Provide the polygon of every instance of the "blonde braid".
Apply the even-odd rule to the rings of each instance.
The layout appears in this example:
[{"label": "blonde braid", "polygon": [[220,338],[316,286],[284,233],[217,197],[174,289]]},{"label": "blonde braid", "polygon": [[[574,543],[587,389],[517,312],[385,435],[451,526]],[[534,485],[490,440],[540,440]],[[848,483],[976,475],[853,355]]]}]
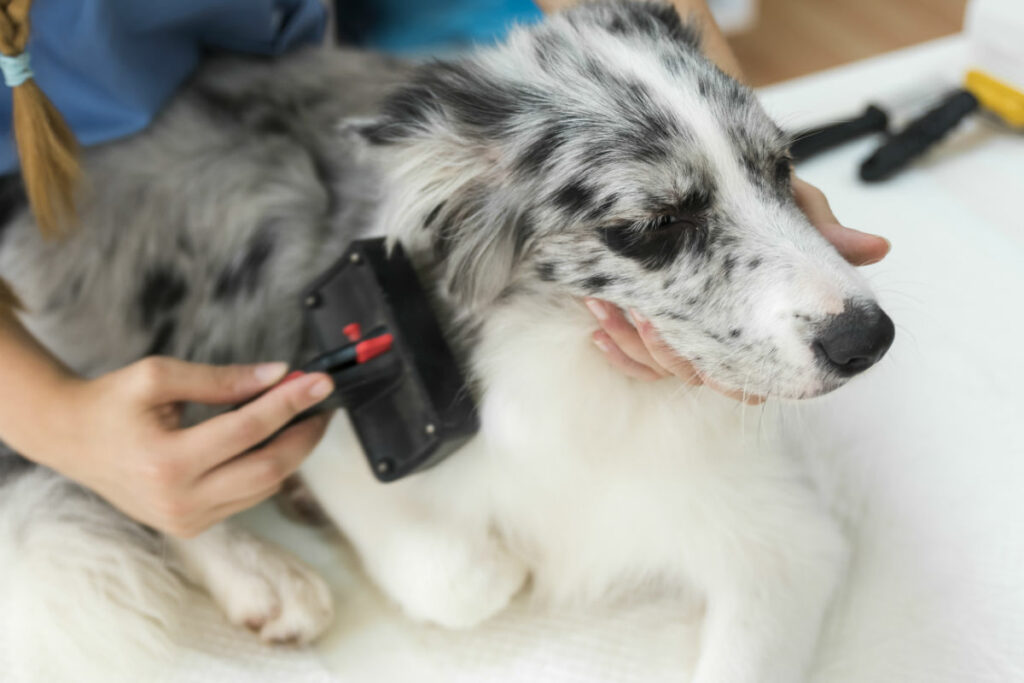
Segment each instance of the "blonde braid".
[{"label": "blonde braid", "polygon": [[[12,88],[13,111],[12,122],[26,194],[40,231],[47,237],[56,237],[75,222],[75,190],[81,174],[78,158],[78,145],[72,132],[60,114],[30,76],[20,84]],[[16,57],[24,53],[29,37],[29,11],[33,0],[0,0],[0,53],[8,57]]]}]

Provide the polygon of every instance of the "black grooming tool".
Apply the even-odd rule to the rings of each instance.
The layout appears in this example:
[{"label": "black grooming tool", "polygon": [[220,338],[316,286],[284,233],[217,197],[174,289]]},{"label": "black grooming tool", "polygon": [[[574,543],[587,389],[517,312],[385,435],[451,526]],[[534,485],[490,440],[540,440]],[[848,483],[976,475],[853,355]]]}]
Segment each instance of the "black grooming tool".
[{"label": "black grooming tool", "polygon": [[906,127],[892,136],[862,163],[859,172],[861,179],[868,182],[878,182],[893,176],[940,141],[966,117],[979,108],[979,101],[972,93],[965,90],[957,90],[946,97],[936,106],[912,122]]},{"label": "black grooming tool", "polygon": [[[410,261],[398,243],[389,252],[382,238],[354,241],[339,260],[307,289],[304,298],[306,321],[311,338],[322,355],[308,365],[308,370],[322,369],[332,374],[336,389],[328,403],[345,407],[374,474],[382,482],[394,481],[435,464],[464,444],[479,429],[476,408],[463,375],[443,335]],[[362,337],[361,330],[374,330],[367,338],[390,334],[393,339],[389,351],[374,357],[370,363],[346,364],[338,372],[312,365]]]},{"label": "black grooming tool", "polygon": [[790,152],[794,161],[798,162],[869,134],[887,131],[889,120],[887,113],[876,105],[870,105],[860,116],[846,120],[834,122],[797,133],[794,137],[794,141],[790,146]]}]

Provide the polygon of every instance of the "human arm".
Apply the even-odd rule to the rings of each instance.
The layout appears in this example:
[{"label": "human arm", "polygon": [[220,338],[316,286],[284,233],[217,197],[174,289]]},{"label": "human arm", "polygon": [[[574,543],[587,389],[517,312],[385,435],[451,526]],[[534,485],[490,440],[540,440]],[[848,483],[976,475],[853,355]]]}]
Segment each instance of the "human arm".
[{"label": "human arm", "polygon": [[[214,367],[165,358],[148,358],[94,379],[80,379],[47,352],[12,315],[0,314],[0,439],[26,457],[55,470],[93,490],[134,519],[174,535],[190,536],[274,493],[286,476],[295,470],[322,435],[328,419],[319,416],[290,427],[265,446],[251,450],[333,389],[328,376],[321,374],[307,375],[269,390],[288,370],[284,364]],[[185,401],[224,405],[242,402],[267,391],[246,406],[186,429],[180,426],[180,405]]]}]

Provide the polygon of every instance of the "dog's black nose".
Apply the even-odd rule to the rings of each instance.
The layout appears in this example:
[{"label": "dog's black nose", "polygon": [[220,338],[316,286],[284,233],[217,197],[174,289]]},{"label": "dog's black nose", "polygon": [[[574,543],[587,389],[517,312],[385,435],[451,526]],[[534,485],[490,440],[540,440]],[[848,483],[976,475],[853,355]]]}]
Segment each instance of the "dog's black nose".
[{"label": "dog's black nose", "polygon": [[893,342],[895,331],[892,320],[875,303],[867,304],[848,302],[845,311],[827,320],[819,330],[813,346],[822,363],[835,372],[844,376],[852,376],[866,370],[883,357]]}]

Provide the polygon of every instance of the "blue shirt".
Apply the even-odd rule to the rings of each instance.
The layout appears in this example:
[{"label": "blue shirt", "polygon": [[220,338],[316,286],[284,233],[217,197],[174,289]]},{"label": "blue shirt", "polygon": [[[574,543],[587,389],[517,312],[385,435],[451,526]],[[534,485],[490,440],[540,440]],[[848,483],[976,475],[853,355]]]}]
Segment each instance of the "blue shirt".
[{"label": "blue shirt", "polygon": [[[32,31],[28,47],[36,81],[70,125],[82,145],[89,145],[119,138],[143,129],[185,79],[193,72],[206,50],[213,49],[274,56],[298,45],[321,42],[328,19],[322,0],[49,0],[32,4]],[[512,18],[534,19],[540,14],[530,0],[338,0],[338,26],[356,42],[374,48],[419,53],[441,44],[454,47],[499,36]],[[8,173],[19,167],[11,130],[11,91],[0,86],[0,173]]]}]

